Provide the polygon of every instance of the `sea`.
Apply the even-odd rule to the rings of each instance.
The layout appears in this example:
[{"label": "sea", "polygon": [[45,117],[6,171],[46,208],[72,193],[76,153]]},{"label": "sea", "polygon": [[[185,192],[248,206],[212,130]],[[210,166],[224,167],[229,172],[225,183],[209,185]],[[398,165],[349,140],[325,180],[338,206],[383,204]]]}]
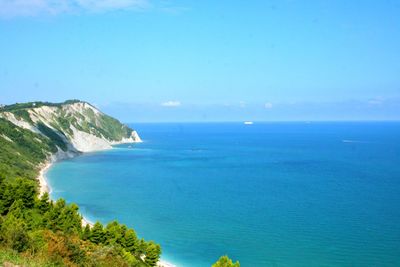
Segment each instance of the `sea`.
[{"label": "sea", "polygon": [[92,222],[99,221],[105,224],[115,219],[135,229],[139,237],[158,242],[162,247],[162,259],[179,266],[196,267],[211,266],[221,255],[227,255],[245,267],[272,266],[400,266],[400,122],[284,122],[244,124],[238,123],[141,123],[129,125],[137,130],[144,143],[119,145],[110,150],[90,153],[54,164],[47,173],[52,199],[62,198],[79,205],[84,216]]}]

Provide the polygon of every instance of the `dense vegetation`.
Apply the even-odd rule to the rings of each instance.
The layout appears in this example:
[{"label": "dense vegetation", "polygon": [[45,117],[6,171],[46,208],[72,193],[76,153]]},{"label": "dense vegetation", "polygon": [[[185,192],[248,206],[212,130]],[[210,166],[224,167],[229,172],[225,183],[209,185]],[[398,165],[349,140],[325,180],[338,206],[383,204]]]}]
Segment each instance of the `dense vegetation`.
[{"label": "dense vegetation", "polygon": [[60,107],[63,105],[68,104],[72,104],[77,103],[82,101],[79,100],[68,100],[66,101],[61,103],[41,102],[41,101],[22,103],[18,103],[10,105],[7,105],[0,108],[0,111],[7,111],[11,112],[19,110],[21,110],[29,108],[35,108],[43,106]]},{"label": "dense vegetation", "polygon": [[33,262],[41,262],[41,266],[155,266],[161,253],[160,246],[151,241],[147,242],[137,237],[135,231],[117,222],[111,222],[105,227],[98,222],[92,227],[82,227],[82,218],[78,211],[78,207],[74,204],[67,205],[63,199],[59,199],[55,203],[49,200],[48,194],[44,194],[41,198],[37,198],[36,185],[34,181],[19,178],[11,181],[0,178],[0,250],[13,251],[31,258]]},{"label": "dense vegetation", "polygon": [[7,120],[0,118],[0,175],[9,179],[15,179],[19,177],[30,179],[35,179],[38,174],[38,168],[39,164],[43,163],[49,155],[57,150],[55,143],[50,139],[22,128],[16,126]]}]

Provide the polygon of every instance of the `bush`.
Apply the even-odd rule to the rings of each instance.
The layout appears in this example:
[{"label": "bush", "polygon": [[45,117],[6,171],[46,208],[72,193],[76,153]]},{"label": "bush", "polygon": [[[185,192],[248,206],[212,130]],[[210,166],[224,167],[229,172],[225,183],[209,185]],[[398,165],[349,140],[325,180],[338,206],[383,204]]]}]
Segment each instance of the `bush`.
[{"label": "bush", "polygon": [[54,233],[50,231],[44,231],[44,238],[47,244],[47,253],[49,257],[55,262],[61,263],[64,265],[70,266],[74,264],[82,264],[86,261],[85,252],[81,248],[80,239],[76,236],[71,236],[63,234],[62,232]]},{"label": "bush", "polygon": [[214,267],[240,267],[240,263],[238,261],[235,263],[233,263],[231,259],[228,256],[224,255],[226,256],[222,256],[216,263],[211,266]]},{"label": "bush", "polygon": [[26,229],[25,223],[20,219],[16,218],[13,214],[9,214],[1,224],[0,233],[1,239],[5,245],[19,252],[22,252],[28,249],[30,244],[30,239]]}]

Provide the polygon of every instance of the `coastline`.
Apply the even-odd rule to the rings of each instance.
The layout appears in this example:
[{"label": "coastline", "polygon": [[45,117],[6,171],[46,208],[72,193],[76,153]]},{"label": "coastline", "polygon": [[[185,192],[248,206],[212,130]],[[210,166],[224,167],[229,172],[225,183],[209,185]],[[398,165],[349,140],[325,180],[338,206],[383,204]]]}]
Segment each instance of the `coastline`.
[{"label": "coastline", "polygon": [[[55,162],[53,161],[47,161],[40,170],[37,179],[39,182],[39,196],[41,196],[45,193],[48,193],[50,198],[51,188],[47,182],[46,175],[46,173]],[[82,226],[84,227],[87,225],[93,226],[95,224],[86,218],[85,218],[83,214],[81,212],[82,220]]]},{"label": "coastline", "polygon": [[[50,198],[50,194],[52,190],[47,181],[46,174],[47,172],[54,163],[60,160],[56,157],[55,156],[56,159],[46,161],[40,168],[39,174],[37,178],[39,182],[39,196],[41,196],[45,193],[48,193]],[[169,262],[160,259],[158,263],[157,262],[157,267],[177,267],[177,266]],[[91,227],[95,224],[86,218],[85,218],[84,214],[80,213],[82,218],[82,225],[84,228],[87,224]]]},{"label": "coastline", "polygon": [[45,177],[45,173],[46,173],[53,163],[54,162],[49,161],[48,160],[40,170],[37,179],[39,182],[39,196],[41,196],[45,193],[49,193],[49,195],[51,191],[50,187],[49,187]]}]

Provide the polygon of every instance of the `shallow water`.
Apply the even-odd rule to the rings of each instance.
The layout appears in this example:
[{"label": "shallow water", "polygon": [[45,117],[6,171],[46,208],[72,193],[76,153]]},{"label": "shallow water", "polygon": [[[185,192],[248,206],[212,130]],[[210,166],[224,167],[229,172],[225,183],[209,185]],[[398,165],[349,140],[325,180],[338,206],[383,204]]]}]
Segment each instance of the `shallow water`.
[{"label": "shallow water", "polygon": [[207,124],[134,124],[145,143],[119,146],[112,150],[88,154],[55,164],[47,174],[54,198],[62,197],[78,204],[88,220],[106,223],[114,218],[134,228],[140,236],[162,243],[163,258],[181,266],[209,266],[221,255],[226,254],[246,266],[400,266],[400,123],[264,123],[249,125],[238,123]]}]

